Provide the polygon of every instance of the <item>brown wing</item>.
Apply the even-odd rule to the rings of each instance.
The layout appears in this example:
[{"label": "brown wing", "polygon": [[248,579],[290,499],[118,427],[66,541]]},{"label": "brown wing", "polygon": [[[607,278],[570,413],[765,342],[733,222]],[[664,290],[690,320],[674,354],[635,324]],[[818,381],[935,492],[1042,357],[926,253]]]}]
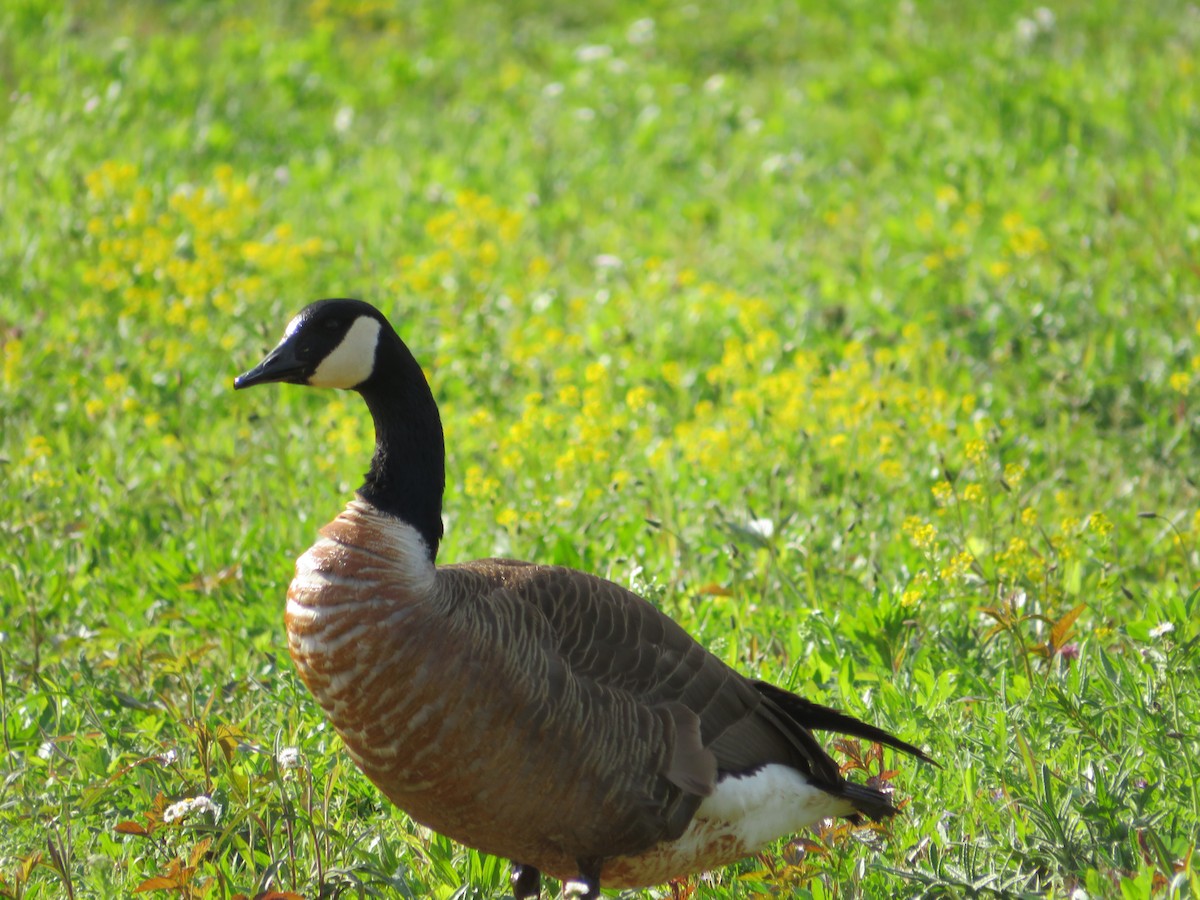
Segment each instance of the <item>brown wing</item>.
[{"label": "brown wing", "polygon": [[511,681],[522,696],[513,697],[514,717],[552,737],[580,777],[572,808],[603,808],[604,814],[592,817],[594,832],[577,838],[597,857],[631,853],[682,833],[703,796],[711,792],[719,775],[753,771],[768,763],[783,763],[808,774],[815,784],[848,798],[870,815],[887,815],[892,809],[883,795],[865,788],[849,790],[833,761],[785,705],[705,650],[672,620],[643,599],[614,583],[572,570],[499,560],[485,560],[442,569],[464,582],[460,596],[475,596],[484,630],[504,645],[506,664],[522,668]]}]

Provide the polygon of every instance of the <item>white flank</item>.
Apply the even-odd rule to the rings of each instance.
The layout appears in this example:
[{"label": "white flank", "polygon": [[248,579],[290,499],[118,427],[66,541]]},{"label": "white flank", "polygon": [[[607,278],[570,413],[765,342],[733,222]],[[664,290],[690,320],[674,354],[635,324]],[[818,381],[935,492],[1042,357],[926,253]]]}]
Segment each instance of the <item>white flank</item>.
[{"label": "white flank", "polygon": [[311,386],[350,389],[361,384],[369,378],[374,368],[375,353],[381,326],[377,320],[369,316],[360,316],[354,322],[339,344],[322,361],[308,381]]},{"label": "white flank", "polygon": [[[846,815],[853,810],[848,801],[834,797],[810,784],[804,775],[792,768],[781,764],[769,764],[753,774],[742,777],[726,777],[718,783],[713,793],[702,802],[691,825],[675,845],[682,851],[689,838],[699,830],[707,831],[706,838],[711,839],[713,825],[721,833],[733,835],[743,846],[746,852],[753,852],[774,839],[793,834],[824,818]],[[702,829],[697,829],[701,821],[705,823]]]}]

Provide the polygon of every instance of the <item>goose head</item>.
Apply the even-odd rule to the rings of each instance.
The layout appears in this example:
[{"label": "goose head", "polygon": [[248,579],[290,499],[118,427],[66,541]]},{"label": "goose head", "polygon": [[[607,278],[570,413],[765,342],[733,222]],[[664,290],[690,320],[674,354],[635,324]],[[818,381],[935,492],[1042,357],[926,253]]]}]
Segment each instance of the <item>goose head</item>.
[{"label": "goose head", "polygon": [[238,389],[274,382],[356,390],[369,381],[374,373],[381,335],[387,333],[394,338],[394,332],[384,316],[370,304],[355,299],[328,299],[310,304],[291,320],[281,341],[258,365],[236,378],[233,385]]},{"label": "goose head", "polygon": [[416,528],[433,560],[442,534],[441,505],[445,481],[443,432],[437,407],[421,367],[385,317],[373,306],[357,299],[328,299],[309,304],[288,323],[282,340],[258,365],[234,379],[234,388],[241,389],[263,384],[280,383],[354,390],[363,397],[375,423],[376,443],[370,469],[357,493],[360,498]]}]

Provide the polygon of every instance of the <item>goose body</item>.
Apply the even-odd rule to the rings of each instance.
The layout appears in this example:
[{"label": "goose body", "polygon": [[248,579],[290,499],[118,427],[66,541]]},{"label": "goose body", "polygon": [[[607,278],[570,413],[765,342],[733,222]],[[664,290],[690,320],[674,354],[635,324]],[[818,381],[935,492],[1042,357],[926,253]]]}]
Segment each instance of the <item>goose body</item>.
[{"label": "goose body", "polygon": [[541,872],[578,885],[585,897],[597,896],[599,887],[643,887],[736,861],[775,839],[832,816],[884,818],[897,812],[885,793],[846,781],[810,730],[836,730],[885,743],[924,758],[918,749],[872,726],[733,671],[650,603],[612,582],[570,569],[499,559],[437,566],[444,456],[440,420],[422,371],[381,313],[361,301],[337,300],[314,303],[292,321],[281,344],[235,386],[277,381],[355,389],[364,396],[376,422],[376,452],[364,487],[299,560],[287,596],[286,623],[290,652],[305,682],[342,738],[353,760],[387,797],[415,820],[466,845],[514,861],[514,896],[537,897]]}]

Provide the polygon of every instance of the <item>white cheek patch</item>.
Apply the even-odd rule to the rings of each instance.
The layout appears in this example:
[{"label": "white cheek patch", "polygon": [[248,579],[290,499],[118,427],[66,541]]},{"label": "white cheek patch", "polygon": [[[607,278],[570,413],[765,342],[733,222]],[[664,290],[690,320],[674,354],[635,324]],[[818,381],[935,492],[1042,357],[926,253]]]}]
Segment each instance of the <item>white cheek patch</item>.
[{"label": "white cheek patch", "polygon": [[347,389],[354,388],[368,379],[372,374],[380,329],[380,322],[368,316],[361,316],[356,320],[338,345],[322,361],[308,381],[311,386]]}]

